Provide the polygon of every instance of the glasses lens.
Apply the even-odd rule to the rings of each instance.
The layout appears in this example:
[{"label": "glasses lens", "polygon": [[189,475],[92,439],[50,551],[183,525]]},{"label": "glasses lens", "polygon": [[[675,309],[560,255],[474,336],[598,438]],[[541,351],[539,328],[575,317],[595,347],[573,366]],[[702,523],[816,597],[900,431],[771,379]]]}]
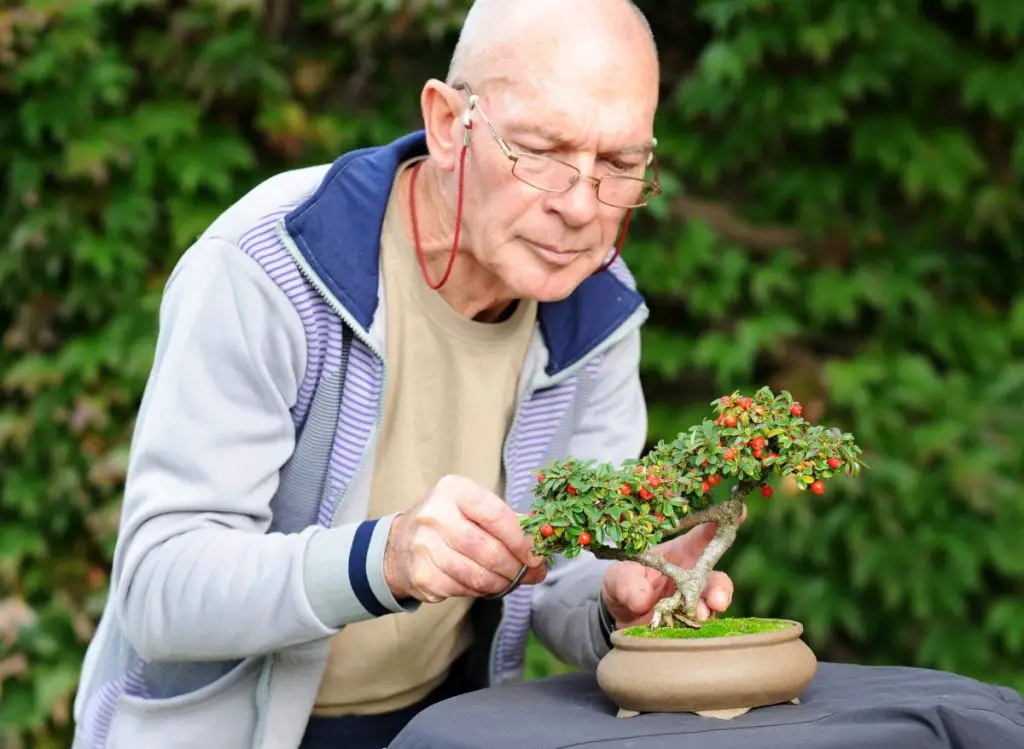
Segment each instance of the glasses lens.
[{"label": "glasses lens", "polygon": [[555,192],[562,192],[572,187],[579,178],[579,172],[572,166],[542,157],[525,154],[520,154],[513,167],[513,173],[517,178],[530,185],[539,189]]},{"label": "glasses lens", "polygon": [[598,193],[598,199],[609,204],[622,207],[635,207],[646,205],[651,191],[649,183],[640,179],[628,177],[606,176],[601,181]]}]

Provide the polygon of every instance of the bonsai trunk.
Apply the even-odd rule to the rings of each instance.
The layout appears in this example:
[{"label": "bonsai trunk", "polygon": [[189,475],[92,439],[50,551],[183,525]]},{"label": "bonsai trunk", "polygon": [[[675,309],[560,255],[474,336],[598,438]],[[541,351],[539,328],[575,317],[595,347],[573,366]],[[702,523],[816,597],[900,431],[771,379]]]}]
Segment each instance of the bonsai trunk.
[{"label": "bonsai trunk", "polygon": [[715,534],[692,569],[687,571],[648,549],[639,555],[628,555],[616,549],[608,548],[596,548],[592,551],[597,557],[633,561],[660,572],[676,584],[676,592],[656,603],[650,627],[673,626],[676,620],[687,626],[697,628],[701,626],[697,619],[697,609],[711,571],[735,540],[743,510],[743,498],[751,488],[745,481],[733,488],[731,499],[724,502],[689,514],[665,537],[674,538],[704,523],[713,522],[717,524]]}]

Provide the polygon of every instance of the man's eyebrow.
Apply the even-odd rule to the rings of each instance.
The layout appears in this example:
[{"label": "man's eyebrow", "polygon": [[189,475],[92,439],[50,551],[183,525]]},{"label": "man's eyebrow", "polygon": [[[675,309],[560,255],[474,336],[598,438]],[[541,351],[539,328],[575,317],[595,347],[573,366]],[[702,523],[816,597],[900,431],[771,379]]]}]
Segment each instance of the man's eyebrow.
[{"label": "man's eyebrow", "polygon": [[[535,135],[557,146],[570,146],[570,140],[557,130],[537,123],[512,124],[509,128],[509,133],[518,135],[525,134]],[[607,152],[601,155],[645,155],[654,150],[654,140],[648,140],[624,146]]]},{"label": "man's eyebrow", "polygon": [[649,140],[644,142],[629,145],[615,150],[614,153],[623,155],[636,154],[645,155],[654,150],[654,141]]}]

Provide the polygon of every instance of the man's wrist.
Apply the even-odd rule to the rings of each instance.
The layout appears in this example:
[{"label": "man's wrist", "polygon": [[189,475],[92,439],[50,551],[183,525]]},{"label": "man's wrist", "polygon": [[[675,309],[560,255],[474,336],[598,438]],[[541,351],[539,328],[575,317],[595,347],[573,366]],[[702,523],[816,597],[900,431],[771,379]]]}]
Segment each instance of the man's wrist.
[{"label": "man's wrist", "polygon": [[397,512],[392,519],[383,555],[382,570],[385,582],[395,599],[401,602],[410,598],[408,592],[398,584],[394,556],[395,552],[394,539],[397,528],[403,519],[402,512]]}]

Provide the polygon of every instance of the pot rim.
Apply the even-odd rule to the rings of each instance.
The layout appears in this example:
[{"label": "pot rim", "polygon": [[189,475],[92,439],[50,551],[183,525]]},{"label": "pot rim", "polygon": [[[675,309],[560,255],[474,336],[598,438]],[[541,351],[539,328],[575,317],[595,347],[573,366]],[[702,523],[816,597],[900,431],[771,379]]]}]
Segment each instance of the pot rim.
[{"label": "pot rim", "polygon": [[700,638],[656,638],[636,637],[624,635],[622,630],[612,631],[611,638],[613,647],[623,650],[642,651],[719,650],[759,647],[779,644],[800,638],[803,633],[803,626],[801,622],[791,619],[771,617],[790,624],[783,628],[759,633]]}]

